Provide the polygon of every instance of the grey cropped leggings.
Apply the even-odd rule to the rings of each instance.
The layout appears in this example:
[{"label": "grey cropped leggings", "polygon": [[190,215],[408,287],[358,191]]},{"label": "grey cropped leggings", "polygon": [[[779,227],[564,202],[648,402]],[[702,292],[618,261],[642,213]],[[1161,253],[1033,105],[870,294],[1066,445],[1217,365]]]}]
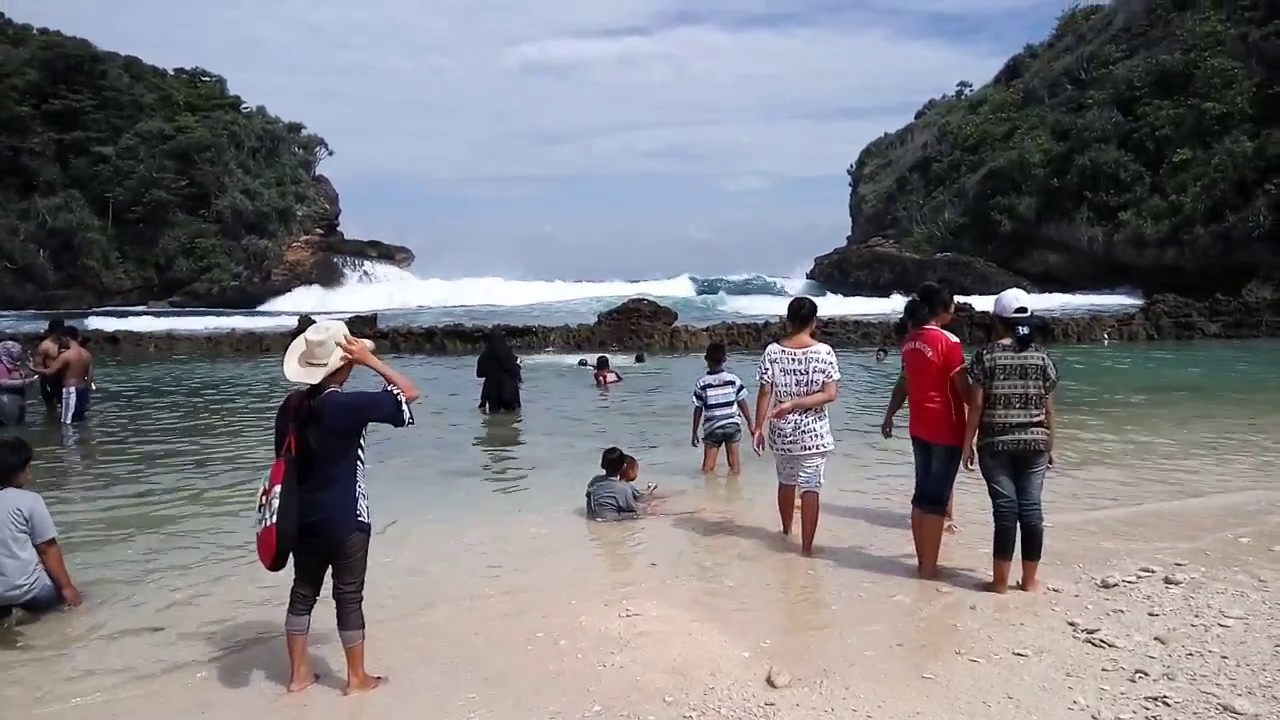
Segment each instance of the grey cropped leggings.
[{"label": "grey cropped leggings", "polygon": [[332,594],[336,609],[338,633],[344,649],[363,643],[365,638],[365,621],[363,611],[363,593],[367,567],[370,535],[363,532],[358,532],[342,540],[301,537],[292,557],[295,575],[290,595],[285,625],[286,635],[306,635],[310,629],[311,614],[323,587],[326,574],[332,567]]}]

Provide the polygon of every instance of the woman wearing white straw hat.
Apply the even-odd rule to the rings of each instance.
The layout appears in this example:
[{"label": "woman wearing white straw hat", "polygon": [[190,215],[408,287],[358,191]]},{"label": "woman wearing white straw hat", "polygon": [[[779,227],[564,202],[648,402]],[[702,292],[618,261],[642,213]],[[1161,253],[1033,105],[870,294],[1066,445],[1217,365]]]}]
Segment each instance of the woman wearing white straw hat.
[{"label": "woman wearing white straw hat", "polygon": [[[310,617],[327,573],[332,570],[333,596],[337,614],[337,626],[347,661],[347,694],[373,690],[383,679],[367,673],[364,662],[365,623],[362,606],[371,527],[365,481],[365,441],[367,426],[374,423],[402,427],[414,424],[409,405],[421,396],[413,382],[374,355],[372,341],[352,338],[344,321],[317,321],[291,343],[284,356],[283,371],[289,381],[309,386],[289,395],[278,410],[275,427],[277,457],[291,435],[296,441],[298,516],[296,541],[292,553],[295,574],[284,624],[292,673],[287,690],[298,693],[318,680],[310,669],[307,652]],[[387,383],[381,391],[342,391],[357,364],[373,370]]]}]

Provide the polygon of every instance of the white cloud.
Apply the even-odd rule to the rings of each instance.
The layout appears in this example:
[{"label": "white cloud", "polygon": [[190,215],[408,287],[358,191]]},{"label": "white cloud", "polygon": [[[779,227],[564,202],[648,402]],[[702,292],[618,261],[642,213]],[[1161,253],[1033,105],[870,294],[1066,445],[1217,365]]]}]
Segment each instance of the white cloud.
[{"label": "white cloud", "polygon": [[[421,3],[404,0],[294,0],[188,3],[154,0],[104,4],[90,0],[12,0],[14,15],[86,36],[104,46],[168,65],[200,64],[228,76],[235,91],[286,116],[302,120],[326,136],[337,151],[332,166],[343,173],[399,173],[440,180],[605,173],[610,174],[824,175],[838,172],[866,141],[900,121],[903,102],[916,103],[965,79],[982,79],[999,66],[1004,53],[895,31],[878,11],[937,7],[940,0],[851,4],[712,1],[686,24],[668,24],[687,10],[675,0],[612,0],[603,4],[461,0]],[[947,1],[948,12],[977,12],[1026,6],[1037,0]],[[772,24],[760,19],[781,8],[794,13],[817,7],[823,13]]]}]

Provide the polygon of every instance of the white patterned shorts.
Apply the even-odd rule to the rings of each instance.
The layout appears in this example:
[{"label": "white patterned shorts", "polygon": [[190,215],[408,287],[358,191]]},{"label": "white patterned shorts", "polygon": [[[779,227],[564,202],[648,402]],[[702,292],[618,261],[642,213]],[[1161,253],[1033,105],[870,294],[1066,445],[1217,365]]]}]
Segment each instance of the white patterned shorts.
[{"label": "white patterned shorts", "polygon": [[779,485],[797,486],[800,492],[819,492],[823,484],[825,464],[828,454],[824,452],[801,455],[775,455],[776,472]]}]

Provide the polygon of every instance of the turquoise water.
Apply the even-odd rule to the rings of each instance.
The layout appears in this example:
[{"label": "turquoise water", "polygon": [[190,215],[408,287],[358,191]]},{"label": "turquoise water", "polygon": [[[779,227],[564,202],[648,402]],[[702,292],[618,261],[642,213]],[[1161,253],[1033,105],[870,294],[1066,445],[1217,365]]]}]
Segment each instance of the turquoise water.
[{"label": "turquoise water", "polygon": [[[282,611],[287,577],[269,575],[257,567],[252,548],[253,509],[258,480],[270,461],[270,419],[287,386],[279,378],[279,359],[241,360],[176,357],[139,364],[102,360],[92,421],[71,435],[43,422],[43,408],[31,404],[32,425],[20,431],[38,448],[34,488],[44,494],[62,533],[72,572],[92,603],[85,612],[28,629],[18,653],[0,653],[0,674],[40,672],[106,683],[124,673],[157,673],[186,657],[189,628],[214,629],[245,613]],[[385,561],[411,559],[417,568],[399,581],[433,583],[428,595],[475,592],[481,579],[457,576],[483,559],[495,574],[511,573],[540,538],[530,562],[581,563],[584,550],[617,560],[619,545],[649,542],[641,523],[624,536],[602,535],[579,518],[582,488],[594,472],[601,448],[616,443],[641,458],[643,479],[675,493],[668,507],[673,512],[745,507],[767,519],[773,489],[771,460],[747,454],[741,481],[706,480],[697,472],[700,452],[689,447],[690,389],[703,368],[699,357],[654,357],[640,367],[616,357],[623,384],[599,391],[573,355],[526,356],[523,413],[517,417],[485,417],[475,409],[478,387],[470,358],[392,357],[424,390],[415,428],[371,430],[369,481],[374,524]],[[1062,378],[1059,400],[1062,430],[1046,501],[1051,515],[1267,487],[1280,452],[1280,342],[1074,347],[1055,350]],[[878,424],[896,374],[895,361],[877,364],[869,352],[844,351],[840,398],[832,410],[837,445],[823,496],[832,511],[821,532],[856,537],[901,525],[912,471],[903,415],[898,438],[882,440]],[[988,503],[980,479],[962,476],[957,503],[973,523],[983,516]],[[734,356],[729,365],[754,388],[754,356]],[[74,646],[77,661],[62,665],[53,660]],[[354,387],[375,387],[368,374],[354,378]],[[653,519],[681,527],[679,518]],[[417,597],[405,588],[383,590]]]}]

